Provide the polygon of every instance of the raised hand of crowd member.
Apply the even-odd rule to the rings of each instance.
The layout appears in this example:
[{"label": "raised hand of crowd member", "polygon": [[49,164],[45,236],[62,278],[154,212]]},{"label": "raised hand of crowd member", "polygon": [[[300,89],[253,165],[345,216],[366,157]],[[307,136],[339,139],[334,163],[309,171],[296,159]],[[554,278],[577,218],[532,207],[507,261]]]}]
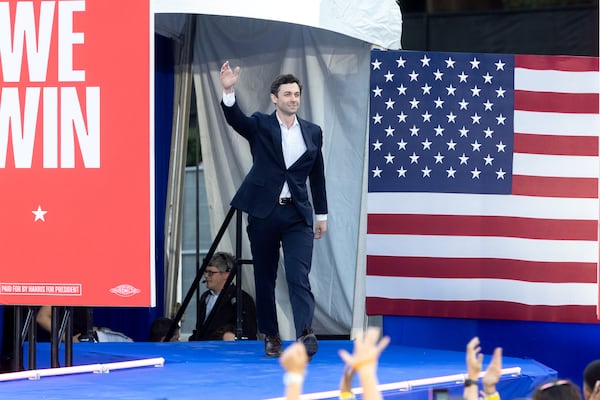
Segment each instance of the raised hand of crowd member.
[{"label": "raised hand of crowd member", "polygon": [[502,366],[502,347],[497,347],[494,351],[491,361],[482,379],[483,386],[483,390],[481,393],[483,397],[489,400],[494,399],[499,400],[499,395],[497,391],[496,385],[500,379]]},{"label": "raised hand of crowd member", "polygon": [[283,377],[285,388],[285,400],[295,400],[299,399],[302,392],[302,388],[306,371],[306,367],[309,359],[304,345],[300,342],[295,342],[285,349],[280,357],[280,363],[285,372]]},{"label": "raised hand of crowd member", "polygon": [[[466,355],[467,377],[465,380],[465,386],[463,396],[466,400],[479,400],[479,395],[478,379],[482,370],[483,360],[483,355],[481,352],[480,341],[478,337],[474,337],[468,343],[466,349]],[[485,398],[491,400],[499,400],[500,398],[496,389],[496,385],[500,378],[502,365],[502,348],[497,347],[494,351],[490,364],[483,377],[483,390],[480,394]]]},{"label": "raised hand of crowd member", "polygon": [[466,357],[467,377],[465,380],[465,384],[463,394],[464,399],[469,400],[478,400],[478,381],[479,375],[482,369],[483,355],[481,352],[480,342],[478,337],[473,337],[468,343],[466,347]]},{"label": "raised hand of crowd member", "polygon": [[340,393],[339,398],[343,400],[351,400],[356,399],[352,391],[352,384],[355,371],[352,367],[345,365],[340,382],[340,385],[339,389]]},{"label": "raised hand of crowd member", "polygon": [[339,355],[346,364],[346,366],[358,374],[363,392],[361,397],[365,400],[379,400],[383,398],[377,387],[378,383],[377,374],[377,367],[380,355],[390,342],[390,338],[386,336],[380,339],[380,328],[371,327],[365,332],[358,335],[354,342],[354,347],[352,355],[344,350],[339,350]]}]

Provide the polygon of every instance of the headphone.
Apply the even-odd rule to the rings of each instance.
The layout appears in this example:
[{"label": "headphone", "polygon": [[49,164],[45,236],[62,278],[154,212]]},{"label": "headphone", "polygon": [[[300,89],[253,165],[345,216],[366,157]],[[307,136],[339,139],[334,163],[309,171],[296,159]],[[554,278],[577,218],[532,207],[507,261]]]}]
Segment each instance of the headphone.
[{"label": "headphone", "polygon": [[232,256],[227,253],[223,252],[218,252],[213,255],[220,258],[225,262],[226,269],[225,272],[230,272],[233,268]]}]

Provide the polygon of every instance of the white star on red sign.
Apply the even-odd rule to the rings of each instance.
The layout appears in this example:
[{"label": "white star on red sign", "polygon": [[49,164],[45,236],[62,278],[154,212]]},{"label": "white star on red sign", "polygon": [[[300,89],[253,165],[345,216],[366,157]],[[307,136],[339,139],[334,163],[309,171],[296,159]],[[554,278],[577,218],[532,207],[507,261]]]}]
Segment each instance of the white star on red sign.
[{"label": "white star on red sign", "polygon": [[34,222],[40,220],[44,222],[45,222],[45,214],[48,212],[42,210],[41,205],[38,205],[38,209],[31,212],[35,215]]}]

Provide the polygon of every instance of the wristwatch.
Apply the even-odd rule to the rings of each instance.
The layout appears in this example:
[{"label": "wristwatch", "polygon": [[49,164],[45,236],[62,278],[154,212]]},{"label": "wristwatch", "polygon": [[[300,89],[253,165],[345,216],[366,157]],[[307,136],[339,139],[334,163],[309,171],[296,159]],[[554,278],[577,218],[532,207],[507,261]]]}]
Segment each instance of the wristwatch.
[{"label": "wristwatch", "polygon": [[479,381],[467,378],[464,382],[464,387],[468,387],[472,385],[477,385]]}]

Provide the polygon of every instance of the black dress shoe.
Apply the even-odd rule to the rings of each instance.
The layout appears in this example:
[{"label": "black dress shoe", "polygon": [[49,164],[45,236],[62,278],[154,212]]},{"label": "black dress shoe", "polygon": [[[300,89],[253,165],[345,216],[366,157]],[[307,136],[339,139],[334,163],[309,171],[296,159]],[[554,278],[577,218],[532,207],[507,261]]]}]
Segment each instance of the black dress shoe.
[{"label": "black dress shoe", "polygon": [[267,336],[266,335],[264,343],[265,355],[268,357],[279,357],[282,352],[282,344],[279,334],[275,335]]},{"label": "black dress shoe", "polygon": [[318,350],[318,341],[316,337],[313,333],[307,333],[307,334],[300,336],[297,341],[303,343],[306,349],[307,354],[310,360],[317,352]]}]

